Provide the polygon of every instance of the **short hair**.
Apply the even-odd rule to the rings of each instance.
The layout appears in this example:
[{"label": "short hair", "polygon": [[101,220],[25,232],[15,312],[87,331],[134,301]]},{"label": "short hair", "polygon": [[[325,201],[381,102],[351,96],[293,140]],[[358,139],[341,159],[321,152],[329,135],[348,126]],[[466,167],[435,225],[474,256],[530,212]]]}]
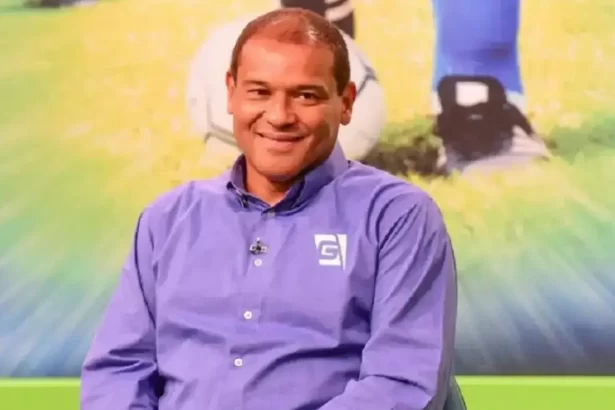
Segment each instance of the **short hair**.
[{"label": "short hair", "polygon": [[238,69],[243,48],[248,41],[255,36],[262,35],[283,42],[298,44],[318,44],[327,47],[333,53],[333,75],[336,82],[338,94],[342,94],[350,80],[350,64],[348,50],[343,36],[338,28],[323,17],[309,10],[298,8],[282,8],[264,14],[250,21],[242,31],[235,44],[232,54],[229,73],[236,82]]}]

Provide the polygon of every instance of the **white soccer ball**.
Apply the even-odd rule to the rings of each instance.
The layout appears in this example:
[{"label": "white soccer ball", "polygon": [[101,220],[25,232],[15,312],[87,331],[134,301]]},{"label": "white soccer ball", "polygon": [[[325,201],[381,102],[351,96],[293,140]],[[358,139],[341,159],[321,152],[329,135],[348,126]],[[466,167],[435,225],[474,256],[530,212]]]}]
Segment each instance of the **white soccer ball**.
[{"label": "white soccer ball", "polygon": [[[252,18],[240,18],[212,29],[192,61],[189,72],[187,92],[189,114],[197,133],[204,138],[206,146],[206,158],[227,161],[234,159],[239,153],[232,131],[232,118],[227,112],[227,92],[225,82],[225,76],[230,64],[233,47],[243,29]],[[349,52],[351,68],[351,79],[357,86],[358,92],[350,124],[340,128],[338,140],[348,159],[362,160],[379,141],[385,121],[385,104],[383,90],[376,78],[375,71],[350,37],[343,33]]]}]

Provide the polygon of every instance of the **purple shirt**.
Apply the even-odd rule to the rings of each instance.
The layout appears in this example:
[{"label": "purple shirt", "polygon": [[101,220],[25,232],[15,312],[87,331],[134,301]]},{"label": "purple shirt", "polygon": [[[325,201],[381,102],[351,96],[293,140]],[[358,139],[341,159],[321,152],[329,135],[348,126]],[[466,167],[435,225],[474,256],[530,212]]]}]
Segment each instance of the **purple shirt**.
[{"label": "purple shirt", "polygon": [[159,197],[140,214],[133,246],[83,367],[81,394],[81,410],[157,409],[162,410],[402,410],[441,409],[447,393],[452,364],[457,299],[455,258],[440,211],[427,194],[408,183],[379,170],[346,160],[338,146],[328,160],[310,173],[278,205],[271,207],[243,191],[243,159],[239,159],[232,170],[216,179],[187,183]]}]

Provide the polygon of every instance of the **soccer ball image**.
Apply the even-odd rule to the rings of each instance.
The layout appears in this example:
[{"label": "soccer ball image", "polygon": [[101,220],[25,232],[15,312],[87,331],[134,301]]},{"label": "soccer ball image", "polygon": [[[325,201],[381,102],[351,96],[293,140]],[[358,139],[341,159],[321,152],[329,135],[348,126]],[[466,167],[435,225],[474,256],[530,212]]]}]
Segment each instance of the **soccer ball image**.
[{"label": "soccer ball image", "polygon": [[[232,131],[232,118],[227,112],[227,92],[225,82],[225,75],[229,68],[234,45],[241,32],[251,19],[244,17],[213,28],[199,49],[191,64],[188,77],[187,94],[189,115],[197,133],[205,140],[206,160],[231,161],[239,154]],[[374,69],[362,54],[353,40],[343,33],[349,51],[351,70],[351,80],[356,84],[358,92],[350,124],[341,127],[337,138],[348,159],[361,160],[372,150],[379,140],[385,121],[385,104],[383,90],[377,79]]]}]

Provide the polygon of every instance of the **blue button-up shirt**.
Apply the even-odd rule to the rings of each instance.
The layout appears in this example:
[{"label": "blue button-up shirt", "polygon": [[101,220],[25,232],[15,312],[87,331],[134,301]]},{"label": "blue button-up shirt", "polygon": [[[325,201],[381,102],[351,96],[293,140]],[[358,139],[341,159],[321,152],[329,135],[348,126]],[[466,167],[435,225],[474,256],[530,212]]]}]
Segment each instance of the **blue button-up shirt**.
[{"label": "blue button-up shirt", "polygon": [[243,159],[239,159],[232,170],[216,179],[187,183],[161,196],[143,211],[138,221],[132,250],[85,362],[82,373],[81,410],[157,409],[162,410],[403,410],[440,409],[443,404],[451,371],[456,312],[456,274],[452,247],[439,210],[427,194],[404,181],[376,169],[346,160],[338,146],[327,161],[306,175],[281,202],[272,208],[243,190]]}]

